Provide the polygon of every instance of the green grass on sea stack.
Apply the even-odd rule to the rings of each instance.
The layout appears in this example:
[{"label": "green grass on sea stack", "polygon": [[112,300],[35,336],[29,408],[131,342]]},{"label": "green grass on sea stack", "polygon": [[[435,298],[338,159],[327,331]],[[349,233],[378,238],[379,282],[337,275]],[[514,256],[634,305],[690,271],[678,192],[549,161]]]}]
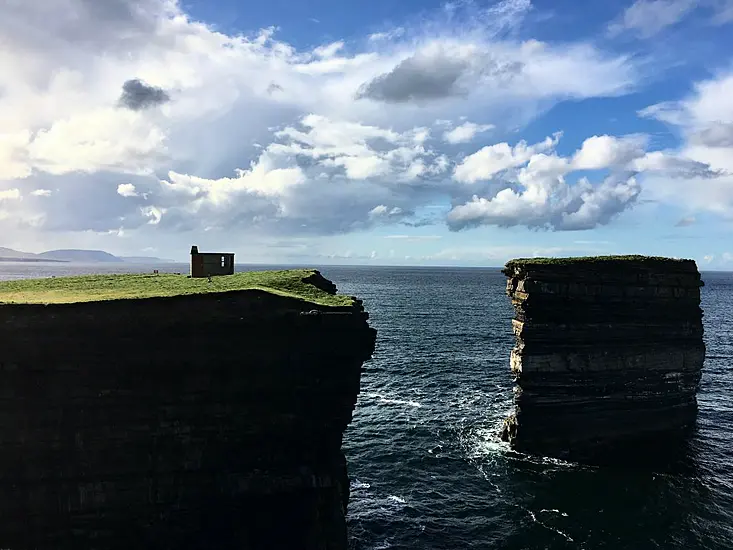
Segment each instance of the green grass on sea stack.
[{"label": "green grass on sea stack", "polygon": [[233,275],[213,277],[210,282],[205,278],[190,278],[185,275],[165,274],[123,274],[91,275],[7,281],[0,282],[0,303],[53,304],[164,297],[257,289],[279,295],[303,300],[325,306],[350,306],[354,302],[349,296],[331,295],[302,280],[314,274],[314,270],[295,270],[238,272]]},{"label": "green grass on sea stack", "polygon": [[518,267],[527,266],[540,266],[544,265],[567,266],[591,263],[613,263],[634,262],[638,263],[653,262],[686,262],[691,260],[664,257],[637,255],[612,255],[610,256],[561,257],[559,258],[548,258],[544,257],[532,258],[523,258],[513,259],[506,263],[505,269],[511,270]]}]

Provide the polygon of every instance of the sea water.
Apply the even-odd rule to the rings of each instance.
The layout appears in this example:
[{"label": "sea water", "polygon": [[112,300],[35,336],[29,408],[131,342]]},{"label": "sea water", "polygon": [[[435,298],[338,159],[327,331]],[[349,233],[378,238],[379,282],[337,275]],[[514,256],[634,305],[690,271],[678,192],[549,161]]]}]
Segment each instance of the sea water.
[{"label": "sea water", "polygon": [[[361,297],[379,336],[374,357],[366,365],[354,418],[343,439],[352,482],[348,518],[351,549],[387,549],[614,549],[733,549],[733,273],[703,272],[702,302],[707,353],[699,399],[700,409],[697,432],[692,442],[691,467],[679,472],[588,467],[543,457],[531,457],[511,452],[496,436],[501,423],[512,407],[512,385],[509,372],[509,353],[513,343],[510,302],[504,292],[505,278],[498,269],[350,267],[323,266],[320,272],[337,284],[340,292]],[[0,264],[0,279],[101,272],[187,271],[185,265],[138,266],[127,264],[12,264]]]}]

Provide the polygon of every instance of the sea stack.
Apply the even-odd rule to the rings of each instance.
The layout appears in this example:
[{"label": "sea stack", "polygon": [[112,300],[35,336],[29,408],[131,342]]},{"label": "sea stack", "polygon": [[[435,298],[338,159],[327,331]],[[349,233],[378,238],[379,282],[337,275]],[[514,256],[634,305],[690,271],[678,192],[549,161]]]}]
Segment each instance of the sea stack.
[{"label": "sea stack", "polygon": [[514,307],[513,329],[516,339],[510,361],[515,383],[515,411],[505,422],[502,437],[518,451],[558,458],[591,462],[620,461],[634,462],[648,456],[648,450],[663,451],[677,446],[694,426],[697,412],[696,398],[705,354],[700,296],[701,278],[694,261],[642,256],[607,256],[603,257],[518,259],[508,262],[502,272],[508,277],[507,290]]},{"label": "sea stack", "polygon": [[368,325],[368,315],[358,299],[336,294],[336,286],[313,270],[239,273],[210,279],[171,275],[102,275],[0,283],[0,516],[0,548],[25,549],[264,549],[347,550],[345,514],[349,496],[349,479],[341,442],[359,394],[362,366],[374,350],[376,331]]}]

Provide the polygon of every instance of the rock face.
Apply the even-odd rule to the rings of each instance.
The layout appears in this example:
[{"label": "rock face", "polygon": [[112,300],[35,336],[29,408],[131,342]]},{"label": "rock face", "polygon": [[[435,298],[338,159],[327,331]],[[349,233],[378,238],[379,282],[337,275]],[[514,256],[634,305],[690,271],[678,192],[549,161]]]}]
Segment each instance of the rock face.
[{"label": "rock face", "polygon": [[326,307],[261,291],[239,291],[191,296],[54,305],[0,305],[0,548],[92,548],[343,549],[347,547],[345,519],[349,485],[341,441],[359,393],[362,365],[373,353],[376,336],[358,299],[354,306]]},{"label": "rock face", "polygon": [[697,410],[696,397],[705,353],[700,298],[701,278],[694,261],[639,257],[602,257],[596,258],[512,260],[506,265],[507,289],[515,310],[513,325],[516,342],[511,354],[511,369],[516,381],[514,414],[507,419],[501,436],[517,450],[547,456],[595,462],[639,457],[649,450],[670,449],[694,426]]}]

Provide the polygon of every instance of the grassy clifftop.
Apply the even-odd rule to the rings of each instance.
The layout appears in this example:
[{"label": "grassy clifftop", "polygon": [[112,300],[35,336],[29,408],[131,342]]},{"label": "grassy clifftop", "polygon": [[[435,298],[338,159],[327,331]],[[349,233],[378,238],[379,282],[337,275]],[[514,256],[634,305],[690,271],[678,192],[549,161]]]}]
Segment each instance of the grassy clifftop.
[{"label": "grassy clifftop", "polygon": [[664,257],[637,255],[612,255],[607,256],[568,257],[550,258],[541,257],[533,258],[523,258],[513,259],[505,264],[504,272],[511,272],[517,269],[525,269],[535,267],[553,266],[558,267],[577,267],[598,265],[596,266],[620,267],[633,264],[641,265],[648,264],[657,264],[676,265],[681,266],[689,264],[693,260]]},{"label": "grassy clifftop", "polygon": [[210,283],[207,279],[192,279],[184,275],[162,274],[130,274],[96,275],[21,280],[0,282],[0,303],[53,304],[163,297],[257,289],[326,306],[349,306],[353,304],[352,297],[330,294],[306,280],[318,277],[316,270],[244,271],[230,276],[213,277]]}]

